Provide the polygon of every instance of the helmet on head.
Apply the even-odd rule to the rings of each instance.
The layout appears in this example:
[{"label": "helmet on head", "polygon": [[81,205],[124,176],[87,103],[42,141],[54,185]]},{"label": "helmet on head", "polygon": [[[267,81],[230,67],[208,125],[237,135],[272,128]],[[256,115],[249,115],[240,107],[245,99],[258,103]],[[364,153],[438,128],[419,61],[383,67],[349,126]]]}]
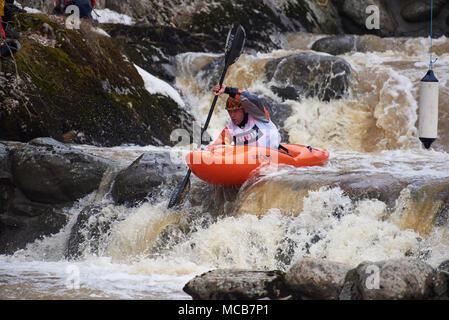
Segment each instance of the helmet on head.
[{"label": "helmet on head", "polygon": [[226,110],[230,111],[234,111],[237,110],[242,109],[242,103],[239,101],[229,96],[226,102]]}]

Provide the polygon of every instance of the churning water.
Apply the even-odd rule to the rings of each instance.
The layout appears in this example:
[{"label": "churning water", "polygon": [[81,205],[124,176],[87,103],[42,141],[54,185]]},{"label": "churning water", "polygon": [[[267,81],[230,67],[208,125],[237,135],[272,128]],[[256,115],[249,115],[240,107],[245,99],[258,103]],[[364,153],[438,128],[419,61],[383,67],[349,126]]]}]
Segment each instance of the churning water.
[{"label": "churning water", "polygon": [[[239,191],[207,186],[194,177],[189,202],[180,210],[166,210],[170,187],[165,190],[165,196],[153,202],[130,208],[113,204],[107,192],[100,197],[95,193],[79,200],[72,208],[65,208],[71,222],[59,233],[36,242],[10,256],[0,256],[0,299],[191,299],[182,290],[184,284],[196,275],[215,268],[235,268],[257,270],[287,269],[297,258],[304,257],[324,258],[355,266],[363,261],[375,261],[406,256],[418,257],[435,267],[449,256],[448,214],[449,210],[449,88],[449,41],[444,37],[434,41],[435,54],[440,58],[433,70],[440,81],[440,103],[439,138],[430,150],[424,150],[417,136],[419,82],[427,70],[428,39],[420,38],[389,39],[367,38],[369,52],[340,55],[351,65],[352,73],[349,92],[343,99],[324,102],[314,98],[281,101],[265,81],[264,66],[271,59],[309,50],[310,45],[321,36],[292,33],[282,39],[283,49],[269,53],[242,56],[229,70],[225,83],[291,106],[291,111],[279,125],[288,133],[289,143],[303,144],[329,150],[332,156],[324,167],[302,168],[281,168],[243,186]],[[185,53],[177,57],[177,86],[182,92],[186,105],[199,122],[204,123],[212,98],[210,85],[218,75],[209,74],[202,68],[220,56],[200,53]],[[68,237],[78,215],[84,207],[94,203],[101,206],[103,219],[111,223],[110,231],[100,237],[97,249],[94,254],[86,243],[86,249],[76,261],[64,258]],[[124,168],[144,152],[177,152],[185,154],[187,150],[181,147],[132,147],[98,148],[90,146],[75,146],[80,149],[114,160],[117,165]],[[211,137],[216,137],[228,120],[221,96],[208,131]]]}]

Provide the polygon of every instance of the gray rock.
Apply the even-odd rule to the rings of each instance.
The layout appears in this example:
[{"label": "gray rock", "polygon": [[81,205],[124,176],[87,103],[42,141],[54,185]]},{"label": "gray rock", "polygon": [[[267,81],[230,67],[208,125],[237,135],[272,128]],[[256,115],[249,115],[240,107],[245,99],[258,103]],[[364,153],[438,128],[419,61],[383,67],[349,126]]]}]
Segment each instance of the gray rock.
[{"label": "gray rock", "polygon": [[285,278],[285,285],[291,290],[295,297],[302,299],[304,299],[338,300],[341,289],[342,290],[346,274],[352,267],[345,264],[329,261],[322,259],[313,259],[305,258],[292,265],[286,273]]},{"label": "gray rock", "polygon": [[365,51],[358,46],[359,41],[357,36],[353,35],[340,35],[338,36],[333,36],[322,38],[318,40],[312,45],[311,49],[315,51],[321,52],[325,52],[334,55],[338,55],[343,54],[348,52],[359,51]]},{"label": "gray rock", "polygon": [[[85,208],[80,212],[70,234],[67,246],[66,258],[76,259],[84,254],[99,254],[101,239],[109,235],[111,224],[117,217],[116,212],[103,212],[101,206],[93,205]],[[108,214],[112,214],[112,216],[107,216]]]},{"label": "gray rock", "polygon": [[443,262],[437,267],[436,273],[437,272],[435,281],[434,285],[434,289],[436,296],[440,299],[449,299],[449,260],[447,260]]},{"label": "gray rock", "polygon": [[317,3],[324,3],[324,1],[308,0],[304,0],[300,1],[290,1],[285,4],[285,13],[289,18],[300,22],[302,26],[307,32],[325,34],[338,34],[343,33],[342,20],[338,12],[338,5],[333,1],[328,1],[326,6],[317,5]]},{"label": "gray rock", "polygon": [[[430,16],[431,10],[430,1],[420,0],[415,0],[406,3],[401,10],[401,15],[406,21],[411,22],[421,22],[430,21]],[[433,3],[434,4],[433,11],[433,16],[434,18],[438,16],[442,10],[444,5],[447,3],[447,0],[434,0]]]},{"label": "gray rock", "polygon": [[116,203],[121,204],[133,205],[157,194],[161,190],[157,188],[165,183],[169,183],[178,176],[185,175],[187,168],[185,164],[174,164],[170,159],[170,153],[147,153],[143,154],[128,167],[120,172],[115,179],[111,193],[113,198]]},{"label": "gray rock", "polygon": [[29,243],[46,236],[57,233],[65,226],[68,221],[68,217],[62,210],[62,206],[44,204],[31,201],[25,197],[19,189],[10,186],[8,196],[8,204],[5,211],[0,213],[0,254],[11,254],[19,249],[23,249]]},{"label": "gray rock", "polygon": [[289,143],[289,137],[288,132],[286,132],[284,128],[284,124],[285,120],[291,116],[292,112],[292,107],[290,104],[282,103],[278,103],[274,101],[269,98],[263,96],[259,96],[262,102],[266,107],[272,121],[277,127],[280,133],[281,137],[281,142],[285,143]]},{"label": "gray rock", "polygon": [[221,269],[217,269],[208,272],[196,277],[188,282],[182,289],[187,293],[195,300],[252,300],[266,298],[275,299],[279,299],[288,295],[283,282],[284,273],[280,271],[253,271],[243,270]]},{"label": "gray rock", "polygon": [[[346,33],[367,34],[375,34],[381,36],[393,36],[398,25],[392,14],[388,9],[387,1],[383,0],[345,0],[342,9],[342,14],[350,19],[342,19]],[[366,21],[373,13],[366,13],[367,6],[375,5],[379,10],[380,17],[379,18],[379,29],[368,29],[366,25]]]},{"label": "gray rock", "polygon": [[10,169],[10,164],[9,149],[5,144],[0,143],[0,214],[6,211],[8,207],[8,203],[13,189],[12,177]]},{"label": "gray rock", "polygon": [[87,195],[97,189],[100,183],[104,173],[110,164],[108,160],[79,151],[50,138],[36,138],[21,148],[14,149],[12,153],[12,172],[15,184],[32,201],[51,204],[64,203],[69,203]]},{"label": "gray rock", "polygon": [[412,259],[403,258],[376,262],[364,262],[355,268],[347,273],[343,289],[340,295],[340,300],[356,300],[360,299],[367,300],[397,300],[420,299],[428,299],[433,298],[433,284],[435,280],[436,274],[435,270],[429,265],[417,259]]},{"label": "gray rock", "polygon": [[317,97],[321,100],[325,101],[342,98],[349,87],[349,83],[351,72],[350,64],[343,59],[334,56],[306,53],[300,53],[269,61],[265,67],[265,71],[266,77],[273,91],[283,98],[297,100],[301,97]]}]

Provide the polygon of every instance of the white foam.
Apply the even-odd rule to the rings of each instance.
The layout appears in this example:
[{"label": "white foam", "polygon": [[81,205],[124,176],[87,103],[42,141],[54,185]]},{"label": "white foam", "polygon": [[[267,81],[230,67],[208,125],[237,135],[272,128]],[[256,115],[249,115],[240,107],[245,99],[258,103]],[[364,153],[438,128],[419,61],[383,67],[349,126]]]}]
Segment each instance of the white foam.
[{"label": "white foam", "polygon": [[107,8],[105,9],[97,9],[93,10],[92,16],[101,23],[104,24],[108,23],[113,24],[117,24],[132,25],[136,24],[133,18],[127,15],[116,12]]},{"label": "white foam", "polygon": [[134,64],[135,67],[144,81],[145,87],[150,94],[160,94],[169,97],[176,102],[179,106],[184,108],[185,104],[179,93],[170,85],[164,81],[154,76],[145,70]]}]

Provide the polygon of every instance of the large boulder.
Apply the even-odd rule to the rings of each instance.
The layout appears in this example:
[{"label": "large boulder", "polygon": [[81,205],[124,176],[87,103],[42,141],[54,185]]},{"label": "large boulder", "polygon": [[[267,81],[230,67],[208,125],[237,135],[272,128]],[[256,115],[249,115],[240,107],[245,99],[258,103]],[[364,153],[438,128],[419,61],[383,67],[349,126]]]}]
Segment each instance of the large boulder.
[{"label": "large boulder", "polygon": [[[424,22],[430,20],[431,8],[431,2],[424,0],[415,0],[411,1],[407,1],[403,6],[401,10],[401,15],[406,21],[411,22]],[[441,12],[444,6],[447,2],[447,0],[434,0],[433,3],[434,7],[433,8],[433,18],[437,17]]]},{"label": "large boulder", "polygon": [[339,300],[338,299],[343,286],[346,274],[352,267],[348,265],[330,261],[305,258],[292,265],[286,273],[285,278],[285,283],[286,285],[297,299]]},{"label": "large boulder", "polygon": [[104,173],[110,164],[110,161],[105,159],[82,152],[50,138],[36,138],[24,146],[13,150],[12,155],[12,172],[15,184],[30,200],[47,204],[70,203],[79,199],[96,190],[99,186]]},{"label": "large boulder", "polygon": [[[398,25],[393,15],[389,9],[388,4],[386,0],[345,0],[341,8],[342,20],[344,28],[346,33],[365,34],[375,34],[381,36],[394,36]],[[368,6],[375,6],[379,11],[379,29],[375,28],[371,29],[367,28],[367,20],[373,15],[373,11],[367,11]]]},{"label": "large boulder", "polygon": [[222,269],[216,269],[195,277],[184,286],[183,290],[190,295],[195,300],[253,300],[265,298],[275,299],[279,299],[288,295],[283,282],[284,273],[279,271],[254,271],[244,270]]},{"label": "large boulder", "polygon": [[0,254],[11,254],[17,250],[22,249],[29,243],[41,238],[58,232],[67,223],[68,219],[67,215],[63,212],[62,207],[57,205],[51,205],[32,201],[25,196],[16,186],[13,180],[13,175],[11,171],[11,155],[18,146],[12,143],[10,147],[0,143]]},{"label": "large boulder", "polygon": [[321,100],[325,101],[342,98],[346,92],[349,86],[351,71],[351,65],[342,58],[322,54],[304,53],[299,53],[276,59],[270,61],[266,64],[265,69],[266,78],[272,90],[284,99],[298,100],[302,97],[316,97]]},{"label": "large boulder", "polygon": [[283,11],[287,17],[295,21],[299,21],[304,31],[321,34],[339,34],[343,33],[343,27],[341,18],[338,11],[338,5],[333,1],[327,1],[327,5],[319,5],[319,3],[326,3],[326,1],[306,0],[297,0],[295,1],[289,1],[285,3]]},{"label": "large boulder", "polygon": [[13,21],[14,28],[22,33],[21,43],[23,48],[15,54],[14,59],[4,59],[0,76],[0,105],[0,139],[25,142],[37,137],[48,136],[61,141],[66,133],[76,131],[75,142],[109,146],[131,143],[143,145],[171,145],[170,135],[173,130],[179,128],[191,129],[192,116],[176,102],[178,97],[170,96],[159,87],[154,88],[154,94],[148,91],[144,81],[134,65],[113,42],[111,38],[101,33],[88,21],[83,21],[77,30],[67,30],[62,20],[40,14],[18,13]]},{"label": "large boulder", "polygon": [[241,23],[247,32],[246,48],[264,52],[279,47],[279,39],[272,35],[280,33],[302,31],[326,33],[342,33],[341,22],[336,9],[332,2],[326,7],[319,7],[314,0],[298,1],[290,1],[286,3],[280,3],[276,1],[240,0],[200,1],[187,0],[174,2],[158,0],[154,1],[130,0],[121,1],[115,0],[110,0],[105,4],[108,8],[131,16],[141,23],[166,27],[168,26],[183,30],[195,35],[207,35],[212,39],[217,39],[220,48],[224,47],[227,33],[234,22]]},{"label": "large boulder", "polygon": [[434,297],[433,285],[436,274],[434,269],[426,263],[416,259],[401,258],[390,260],[374,262],[363,262],[354,269],[348,272],[345,281],[340,297],[343,300],[351,299],[376,300],[399,300],[422,299],[429,299]]},{"label": "large boulder", "polygon": [[62,206],[45,204],[29,200],[19,189],[14,188],[9,195],[9,202],[7,210],[0,214],[0,254],[11,254],[17,250],[25,248],[27,244],[47,236],[58,233],[66,224],[69,218],[63,210]]},{"label": "large boulder", "polygon": [[120,172],[115,179],[112,189],[111,194],[116,203],[121,204],[134,205],[158,194],[161,190],[159,187],[166,183],[176,182],[176,176],[185,175],[187,168],[185,164],[176,164],[171,161],[170,157],[170,153],[144,153],[129,166]]},{"label": "large boulder", "polygon": [[111,36],[114,43],[123,50],[134,63],[148,71],[155,76],[169,82],[174,82],[176,75],[174,71],[174,58],[177,54],[185,52],[220,52],[224,50],[222,39],[217,39],[205,34],[193,34],[184,30],[168,26],[157,26],[145,24],[135,25],[131,26],[115,24],[101,25]]}]

